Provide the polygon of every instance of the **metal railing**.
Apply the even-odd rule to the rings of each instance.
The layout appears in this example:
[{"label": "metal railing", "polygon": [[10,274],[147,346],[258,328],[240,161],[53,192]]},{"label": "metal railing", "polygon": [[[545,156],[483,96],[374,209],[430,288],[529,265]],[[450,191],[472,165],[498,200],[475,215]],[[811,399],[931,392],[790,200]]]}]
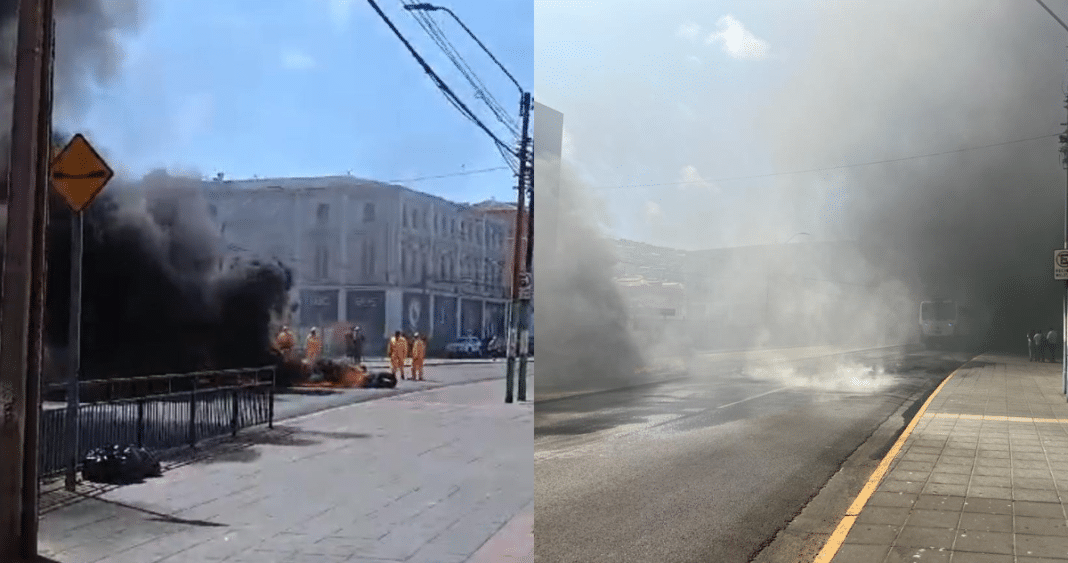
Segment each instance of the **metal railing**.
[{"label": "metal railing", "polygon": [[275,367],[209,371],[179,374],[83,381],[79,383],[79,403],[77,407],[77,455],[71,456],[72,444],[66,443],[66,411],[64,384],[48,386],[47,398],[63,400],[44,401],[40,418],[40,477],[51,477],[62,473],[73,460],[77,465],[91,449],[111,444],[135,444],[157,453],[184,447],[195,447],[200,440],[235,434],[241,429],[264,424],[273,427],[275,384]]}]

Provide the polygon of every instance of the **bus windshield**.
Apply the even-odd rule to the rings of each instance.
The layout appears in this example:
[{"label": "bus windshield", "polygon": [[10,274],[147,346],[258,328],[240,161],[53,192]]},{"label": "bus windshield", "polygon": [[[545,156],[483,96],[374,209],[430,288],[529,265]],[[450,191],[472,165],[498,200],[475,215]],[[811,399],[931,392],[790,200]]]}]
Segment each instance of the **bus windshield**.
[{"label": "bus windshield", "polygon": [[955,302],[924,302],[921,306],[921,321],[951,321],[956,320],[957,312]]}]

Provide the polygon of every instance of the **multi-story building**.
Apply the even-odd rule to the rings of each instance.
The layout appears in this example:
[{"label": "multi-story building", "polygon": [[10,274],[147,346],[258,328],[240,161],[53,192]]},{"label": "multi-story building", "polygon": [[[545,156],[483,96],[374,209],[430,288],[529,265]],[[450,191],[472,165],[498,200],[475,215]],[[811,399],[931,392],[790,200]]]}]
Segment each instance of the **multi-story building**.
[{"label": "multi-story building", "polygon": [[205,194],[229,252],[279,260],[294,272],[294,309],[290,323],[303,333],[313,326],[322,327],[341,322],[361,325],[367,337],[370,354],[384,347],[389,334],[396,330],[429,334],[431,349],[439,348],[459,335],[472,334],[487,337],[503,333],[507,292],[504,266],[510,254],[507,243],[510,226],[493,213],[400,186],[347,176],[328,177],[237,180],[218,179],[205,183]]}]

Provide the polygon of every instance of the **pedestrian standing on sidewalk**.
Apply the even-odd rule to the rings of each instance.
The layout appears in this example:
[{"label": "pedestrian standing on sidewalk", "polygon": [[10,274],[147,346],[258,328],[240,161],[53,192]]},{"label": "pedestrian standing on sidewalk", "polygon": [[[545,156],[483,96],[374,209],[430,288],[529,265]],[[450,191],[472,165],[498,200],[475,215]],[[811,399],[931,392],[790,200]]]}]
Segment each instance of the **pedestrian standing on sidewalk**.
[{"label": "pedestrian standing on sidewalk", "polygon": [[1029,356],[1029,361],[1032,362],[1036,361],[1036,354],[1034,341],[1034,337],[1037,331],[1035,329],[1031,329],[1027,334],[1027,344]]},{"label": "pedestrian standing on sidewalk", "polygon": [[1058,333],[1052,326],[1046,334],[1046,346],[1048,350],[1048,354],[1051,362],[1056,362],[1056,348],[1060,342]]},{"label": "pedestrian standing on sidewalk", "polygon": [[415,338],[412,347],[412,364],[411,371],[413,380],[424,381],[424,375],[423,368],[426,352],[426,347],[425,336],[415,332]]},{"label": "pedestrian standing on sidewalk", "polygon": [[356,325],[353,329],[350,337],[351,339],[351,354],[354,360],[354,363],[359,364],[362,362],[362,355],[365,338],[360,326]]},{"label": "pedestrian standing on sidewalk", "polygon": [[1043,362],[1045,361],[1045,349],[1044,336],[1040,330],[1035,333],[1033,338],[1033,342],[1036,356],[1037,360]]}]

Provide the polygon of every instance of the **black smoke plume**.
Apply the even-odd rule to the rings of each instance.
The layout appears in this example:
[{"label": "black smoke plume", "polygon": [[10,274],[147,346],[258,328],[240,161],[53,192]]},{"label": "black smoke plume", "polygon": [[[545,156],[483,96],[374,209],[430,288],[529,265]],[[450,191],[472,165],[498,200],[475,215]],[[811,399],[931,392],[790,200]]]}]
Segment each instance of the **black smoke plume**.
[{"label": "black smoke plume", "polygon": [[[83,378],[104,378],[260,366],[274,362],[269,352],[272,322],[283,314],[292,282],[290,272],[282,264],[243,260],[225,256],[196,179],[175,178],[157,171],[136,184],[115,183],[86,213],[84,234],[82,354]],[[48,342],[65,347],[69,289],[70,223],[69,219],[51,224]]]},{"label": "black smoke plume", "polygon": [[[290,272],[280,264],[226,258],[197,181],[156,172],[135,183],[115,178],[85,214],[82,308],[81,378],[88,379],[258,366],[274,362],[268,351],[273,320],[285,310],[292,281]],[[105,84],[121,69],[123,33],[137,29],[141,7],[137,0],[55,0],[56,56],[54,71],[54,144],[63,144],[88,107],[94,86]],[[53,382],[65,376],[64,358],[68,345],[71,214],[64,201],[52,192],[49,203],[47,294],[45,332],[46,378]],[[3,170],[5,202],[8,194],[7,175],[17,27],[18,0],[0,0],[0,164]]]}]

